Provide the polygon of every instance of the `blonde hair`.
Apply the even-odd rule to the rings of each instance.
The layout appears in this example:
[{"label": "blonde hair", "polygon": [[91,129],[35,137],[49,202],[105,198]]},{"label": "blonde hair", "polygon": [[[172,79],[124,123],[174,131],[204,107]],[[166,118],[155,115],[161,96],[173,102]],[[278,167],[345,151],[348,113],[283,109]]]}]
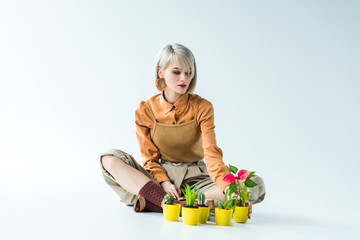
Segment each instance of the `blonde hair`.
[{"label": "blonde hair", "polygon": [[187,71],[191,71],[192,77],[192,78],[191,82],[186,92],[192,93],[195,90],[197,79],[196,64],[195,59],[191,51],[186,47],[180,44],[176,43],[172,44],[170,44],[163,47],[159,52],[157,56],[156,63],[155,81],[159,78],[158,71],[159,68],[165,69],[173,59],[177,62],[181,62],[187,69]]}]

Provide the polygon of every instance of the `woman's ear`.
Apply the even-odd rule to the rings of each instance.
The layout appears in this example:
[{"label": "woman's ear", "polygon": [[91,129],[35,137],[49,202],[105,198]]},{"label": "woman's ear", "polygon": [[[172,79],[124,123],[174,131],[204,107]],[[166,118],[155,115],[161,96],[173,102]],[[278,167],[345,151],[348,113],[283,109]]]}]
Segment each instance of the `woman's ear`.
[{"label": "woman's ear", "polygon": [[158,74],[159,78],[164,78],[164,74],[162,68],[158,67]]}]

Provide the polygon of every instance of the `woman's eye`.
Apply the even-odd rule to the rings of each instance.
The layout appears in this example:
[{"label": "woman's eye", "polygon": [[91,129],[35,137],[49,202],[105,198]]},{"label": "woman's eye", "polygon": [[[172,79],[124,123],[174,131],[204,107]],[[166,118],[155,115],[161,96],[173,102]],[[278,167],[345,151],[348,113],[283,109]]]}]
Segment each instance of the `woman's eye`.
[{"label": "woman's eye", "polygon": [[[181,73],[178,71],[173,72],[174,74],[179,75]],[[191,75],[191,72],[185,72],[186,75]]]}]

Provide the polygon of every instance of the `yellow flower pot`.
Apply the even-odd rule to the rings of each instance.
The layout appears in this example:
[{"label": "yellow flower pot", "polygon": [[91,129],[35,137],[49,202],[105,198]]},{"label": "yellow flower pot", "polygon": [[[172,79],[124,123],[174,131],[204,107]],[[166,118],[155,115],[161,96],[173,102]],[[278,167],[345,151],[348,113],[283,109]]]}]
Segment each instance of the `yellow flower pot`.
[{"label": "yellow flower pot", "polygon": [[205,224],[206,224],[209,214],[209,212],[210,208],[208,207],[199,207],[199,214],[198,223]]},{"label": "yellow flower pot", "polygon": [[175,204],[163,204],[163,211],[164,217],[166,221],[178,221],[178,220],[180,213],[181,205],[179,204],[173,203]]},{"label": "yellow flower pot", "polygon": [[246,223],[248,219],[248,214],[249,208],[247,207],[235,207],[235,210],[233,215],[234,217],[234,221],[238,223]]},{"label": "yellow flower pot", "polygon": [[199,209],[197,208],[182,207],[182,215],[183,223],[186,225],[197,225],[199,216]]},{"label": "yellow flower pot", "polygon": [[216,225],[225,226],[229,226],[231,221],[232,215],[232,210],[230,209],[223,209],[215,208],[215,217]]}]

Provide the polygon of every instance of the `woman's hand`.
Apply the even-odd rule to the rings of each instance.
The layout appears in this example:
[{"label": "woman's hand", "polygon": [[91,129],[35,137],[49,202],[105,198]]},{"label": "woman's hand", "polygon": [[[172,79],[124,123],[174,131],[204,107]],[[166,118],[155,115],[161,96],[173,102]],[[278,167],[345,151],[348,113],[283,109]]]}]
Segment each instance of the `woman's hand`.
[{"label": "woman's hand", "polygon": [[181,194],[181,190],[175,186],[175,185],[168,181],[165,181],[161,183],[162,188],[163,188],[166,193],[170,193],[173,197],[178,198]]},{"label": "woman's hand", "polygon": [[252,205],[251,201],[247,200],[245,204],[246,207],[249,207],[248,216],[249,219],[251,219],[252,209]]}]

